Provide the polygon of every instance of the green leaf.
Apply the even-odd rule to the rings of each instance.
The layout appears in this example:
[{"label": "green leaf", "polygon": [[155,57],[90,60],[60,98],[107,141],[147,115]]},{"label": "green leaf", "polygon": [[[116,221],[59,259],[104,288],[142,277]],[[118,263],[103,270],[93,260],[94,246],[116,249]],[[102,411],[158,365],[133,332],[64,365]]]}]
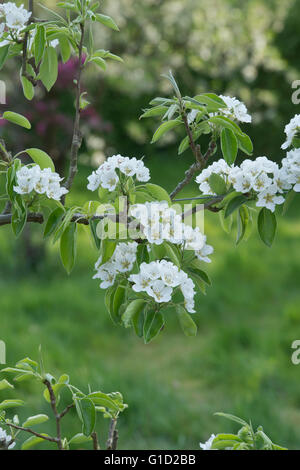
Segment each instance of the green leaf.
[{"label": "green leaf", "polygon": [[166,255],[170,260],[173,263],[178,267],[180,268],[181,266],[179,255],[177,251],[177,248],[173,246],[168,242],[164,242],[163,245],[165,252]]},{"label": "green leaf", "polygon": [[258,216],[258,230],[260,237],[265,244],[269,247],[271,247],[273,243],[275,237],[277,225],[276,217],[274,213],[269,210],[265,208],[262,208]]},{"label": "green leaf", "polygon": [[[29,438],[22,444],[21,449],[22,450],[28,450],[40,443],[45,441],[44,439],[40,437],[33,436]],[[51,437],[47,434],[43,433],[41,435],[45,436],[46,437]]]},{"label": "green leaf", "polygon": [[224,217],[226,218],[230,216],[232,213],[246,202],[248,201],[248,198],[247,197],[243,195],[240,195],[236,197],[229,201],[228,205],[226,206],[225,213]]},{"label": "green leaf", "polygon": [[31,158],[36,164],[40,166],[41,169],[50,168],[55,173],[55,169],[53,161],[49,155],[45,152],[42,150],[35,148],[30,148],[25,150],[24,150]]},{"label": "green leaf", "polygon": [[20,78],[23,90],[23,93],[26,99],[30,101],[32,100],[35,94],[35,90],[33,84],[25,77],[24,77],[21,72],[20,77]]},{"label": "green leaf", "polygon": [[26,224],[27,218],[27,210],[24,203],[22,199],[20,199],[22,205],[18,208],[14,207],[12,213],[12,221],[11,219],[12,230],[16,238],[18,238],[21,234]]},{"label": "green leaf", "polygon": [[198,259],[194,259],[190,264],[191,267],[195,269],[192,270],[208,285],[211,285],[211,281],[209,277],[206,272],[205,272],[200,268],[202,268],[202,264],[200,260]]},{"label": "green leaf", "polygon": [[31,125],[28,119],[20,114],[10,111],[5,111],[2,117],[8,121],[25,128],[27,129],[31,129]]},{"label": "green leaf", "polygon": [[182,124],[183,123],[179,120],[171,120],[162,123],[155,132],[152,139],[151,143],[155,143],[156,142],[167,132]]},{"label": "green leaf", "polygon": [[110,240],[106,239],[102,239],[101,244],[100,252],[100,256],[102,256],[102,264],[106,263],[112,256],[114,252],[117,245],[116,241]]},{"label": "green leaf", "polygon": [[170,204],[172,203],[169,195],[165,189],[158,185],[150,183],[147,183],[147,184],[143,186],[153,199],[155,200],[168,202]]},{"label": "green leaf", "polygon": [[249,425],[247,422],[240,418],[234,415],[226,413],[220,412],[215,412],[214,415],[223,417],[227,419],[239,423],[237,424],[241,424],[243,426],[249,427]]},{"label": "green leaf", "polygon": [[94,405],[98,406],[102,406],[110,410],[115,411],[119,411],[120,407],[119,408],[119,403],[110,396],[109,395],[102,392],[93,392],[88,395],[88,398],[92,401]]},{"label": "green leaf", "polygon": [[40,67],[39,74],[39,78],[49,92],[55,83],[57,79],[58,73],[58,65],[57,54],[55,48],[48,46],[45,51],[43,60]]},{"label": "green leaf", "polygon": [[80,433],[78,433],[71,438],[69,442],[70,445],[78,445],[86,443],[91,441],[93,439],[89,436],[85,436],[84,434]]},{"label": "green leaf", "polygon": [[118,286],[115,291],[115,293],[113,299],[112,309],[113,313],[113,318],[118,324],[121,321],[120,308],[123,303],[125,299],[125,295],[126,291],[124,287],[122,286]]},{"label": "green leaf", "polygon": [[200,104],[204,104],[217,111],[218,109],[226,107],[226,105],[222,99],[217,95],[212,93],[204,93],[206,94],[195,95],[194,100]]},{"label": "green leaf", "polygon": [[197,327],[195,323],[184,307],[180,305],[176,305],[176,310],[179,322],[181,327],[183,331],[186,336],[196,336],[197,334]]},{"label": "green leaf", "polygon": [[223,195],[226,193],[227,187],[226,189],[226,184],[224,180],[220,175],[216,173],[212,173],[209,178],[208,181],[211,188],[214,193],[218,195]]},{"label": "green leaf", "polygon": [[117,25],[114,20],[110,17],[102,14],[96,13],[95,16],[96,21],[97,21],[106,26],[116,31],[119,31],[119,29]]},{"label": "green leaf", "polygon": [[94,57],[90,59],[89,62],[93,62],[94,63],[98,66],[104,70],[106,70],[106,64],[105,60],[99,57]]},{"label": "green leaf", "polygon": [[93,402],[90,398],[84,398],[78,401],[81,415],[81,419],[83,424],[83,429],[82,431],[85,436],[90,436],[94,430],[96,422],[96,413],[95,406]]},{"label": "green leaf", "polygon": [[36,425],[41,424],[49,420],[49,418],[47,415],[43,414],[39,414],[28,418],[27,419],[23,424],[22,426],[26,428],[26,427],[30,427]]},{"label": "green leaf", "polygon": [[147,302],[143,299],[135,299],[128,305],[123,315],[122,316],[122,320],[124,324],[125,328],[127,328],[131,326],[131,324],[133,317],[139,316],[140,312],[142,312],[143,309],[146,303]]},{"label": "green leaf", "polygon": [[71,55],[71,47],[69,41],[66,36],[60,35],[59,38],[59,42],[62,60],[65,64],[69,59]]},{"label": "green leaf", "polygon": [[235,161],[237,155],[238,149],[238,142],[236,137],[234,133],[230,130],[226,128],[222,130],[221,135],[221,147],[224,159],[229,164],[227,165],[232,165]]},{"label": "green leaf", "polygon": [[159,333],[164,325],[164,320],[162,314],[156,311],[149,311],[151,312],[147,312],[144,324],[144,340],[145,344],[147,344],[155,338]]},{"label": "green leaf", "polygon": [[70,223],[64,231],[61,237],[60,244],[60,253],[62,262],[68,274],[72,271],[75,263],[76,253],[76,245],[77,231],[77,227],[75,223]]},{"label": "green leaf", "polygon": [[243,133],[241,134],[236,134],[237,139],[238,141],[238,145],[241,150],[248,155],[252,155],[253,151],[253,144],[250,138],[247,134]]},{"label": "green leaf", "polygon": [[35,64],[38,65],[42,59],[45,50],[46,40],[46,30],[44,26],[39,24],[36,28],[36,33],[34,39],[34,52]]},{"label": "green leaf", "polygon": [[25,404],[23,400],[15,399],[9,399],[2,401],[0,404],[0,410],[22,406]]},{"label": "green leaf", "polygon": [[245,236],[249,220],[249,212],[248,208],[244,205],[242,205],[239,209],[238,213],[237,214],[237,235],[236,244],[239,244]]},{"label": "green leaf", "polygon": [[210,122],[223,128],[226,128],[230,130],[235,134],[240,135],[244,135],[239,126],[228,118],[221,116],[214,116],[207,120],[207,122]]},{"label": "green leaf", "polygon": [[287,214],[289,208],[296,196],[296,192],[295,191],[291,191],[286,195],[284,204],[283,205],[282,212],[282,216],[286,215],[286,212]]},{"label": "green leaf", "polygon": [[0,381],[0,391],[5,389],[12,388],[13,390],[14,386],[13,385],[9,383],[6,379],[4,379]]},{"label": "green leaf", "polygon": [[161,116],[165,114],[165,113],[169,108],[166,106],[155,106],[155,107],[148,109],[144,110],[143,114],[141,115],[139,119],[152,117]]},{"label": "green leaf", "polygon": [[45,227],[44,234],[44,238],[46,238],[50,236],[55,230],[62,219],[63,216],[65,212],[63,208],[59,207],[58,207],[52,211],[49,216]]},{"label": "green leaf", "polygon": [[9,51],[10,47],[10,45],[9,44],[2,47],[0,49],[0,70],[1,70],[8,56]]}]

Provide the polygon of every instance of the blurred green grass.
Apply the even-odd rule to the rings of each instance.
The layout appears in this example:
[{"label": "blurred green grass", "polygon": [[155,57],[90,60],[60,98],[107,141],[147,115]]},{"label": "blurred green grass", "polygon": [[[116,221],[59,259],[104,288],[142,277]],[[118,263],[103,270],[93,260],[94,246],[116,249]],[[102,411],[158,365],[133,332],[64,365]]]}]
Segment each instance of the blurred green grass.
[{"label": "blurred green grass", "polygon": [[[120,449],[195,449],[213,433],[236,430],[236,425],[213,416],[214,411],[225,411],[252,420],[254,425],[262,424],[274,442],[296,449],[300,447],[300,406],[299,369],[291,363],[291,342],[299,338],[300,314],[300,253],[299,246],[300,224],[295,205],[288,218],[280,218],[278,234],[273,249],[266,249],[254,232],[249,241],[235,248],[233,235],[228,235],[221,230],[217,214],[206,214],[205,221],[208,239],[215,249],[209,270],[213,283],[206,296],[198,295],[196,320],[199,330],[197,338],[184,338],[175,318],[169,313],[166,328],[154,342],[146,346],[128,330],[112,325],[104,306],[103,293],[92,279],[93,264],[98,257],[82,227],[79,239],[78,258],[74,272],[68,277],[61,266],[57,247],[49,245],[45,261],[37,274],[24,271],[17,246],[11,235],[9,226],[0,230],[0,300],[1,322],[0,338],[7,343],[7,363],[11,364],[26,356],[37,358],[38,346],[42,344],[47,370],[55,374],[69,373],[73,384],[86,389],[88,383],[95,389],[106,391],[120,390],[129,406],[119,420]],[[145,162],[152,170],[152,180],[171,190],[188,163],[181,159],[158,154]],[[38,384],[23,383],[8,395],[25,399],[28,404],[26,416],[47,411],[47,404],[43,401]],[[88,168],[82,168],[82,176],[76,180],[75,197],[77,202],[84,202],[83,189]],[[64,424],[65,434],[70,437],[77,432],[75,415],[71,412]],[[99,420],[100,440],[104,444],[108,422]],[[0,394],[1,400],[8,396],[3,390]],[[191,194],[191,188],[181,194]],[[40,226],[33,229],[39,233]],[[21,409],[20,416],[25,416]]]}]

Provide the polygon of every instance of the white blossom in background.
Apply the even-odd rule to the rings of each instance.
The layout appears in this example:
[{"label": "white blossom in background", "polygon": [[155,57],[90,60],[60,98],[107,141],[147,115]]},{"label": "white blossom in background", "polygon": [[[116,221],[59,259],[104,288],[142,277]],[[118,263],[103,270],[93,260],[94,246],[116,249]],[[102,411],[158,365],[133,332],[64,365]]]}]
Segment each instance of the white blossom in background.
[{"label": "white blossom in background", "polygon": [[291,120],[285,127],[286,141],[282,144],[281,149],[286,149],[290,147],[294,138],[300,130],[300,114],[294,116]]},{"label": "white blossom in background", "polygon": [[0,5],[0,20],[2,20],[0,27],[0,38],[1,40],[4,34],[4,41],[0,42],[0,48],[9,43],[8,39],[14,38],[19,39],[19,33],[26,27],[27,23],[32,13],[24,8],[24,5],[17,7],[15,3],[11,2],[8,2]]},{"label": "white blossom in background", "polygon": [[170,262],[165,260],[155,261],[148,264],[143,262],[140,266],[140,273],[129,275],[129,281],[133,283],[132,289],[136,292],[145,292],[158,303],[163,303],[170,302],[174,288],[179,287],[183,295],[186,310],[190,313],[195,313],[194,306],[195,286],[193,282],[184,271],[180,270],[177,266]]},{"label": "white blossom in background", "polygon": [[150,173],[148,168],[144,164],[142,160],[138,160],[135,158],[130,158],[119,155],[115,155],[110,157],[94,171],[92,173],[88,178],[88,183],[87,188],[92,191],[95,191],[100,186],[113,192],[120,181],[121,173],[127,177],[136,177],[137,181],[146,182],[150,180]]},{"label": "white blossom in background", "polygon": [[110,260],[103,264],[102,263],[102,257],[100,256],[95,265],[95,268],[97,272],[93,277],[93,279],[99,279],[102,281],[99,288],[106,289],[114,284],[116,276],[121,273],[130,272],[133,268],[136,259],[137,243],[135,242],[130,242],[128,243],[119,243],[116,248]]},{"label": "white blossom in background", "polygon": [[60,184],[63,178],[60,177],[58,173],[54,172],[49,168],[43,169],[43,170],[37,165],[32,166],[24,166],[19,169],[16,174],[16,178],[17,184],[13,188],[15,192],[22,195],[29,194],[34,191],[39,195],[45,194],[48,198],[56,200],[60,200],[61,197],[68,192],[66,188],[62,187]]},{"label": "white blossom in background", "polygon": [[216,436],[213,433],[208,440],[204,443],[200,443],[200,446],[202,450],[211,450],[211,447],[214,440]]},{"label": "white blossom in background", "polygon": [[246,108],[245,104],[234,97],[224,96],[225,95],[220,95],[220,97],[224,102],[227,106],[227,110],[226,108],[222,108],[218,111],[227,117],[232,118],[232,117],[238,121],[241,122],[249,123],[252,121],[252,117],[248,113],[247,106]]},{"label": "white blossom in background", "polygon": [[5,430],[3,430],[0,426],[0,450],[2,449],[6,449],[10,450],[14,448],[16,444],[14,443],[16,442],[12,442],[12,436],[7,434]]},{"label": "white blossom in background", "polygon": [[230,166],[222,159],[214,163],[202,171],[196,178],[200,191],[205,194],[210,195],[215,195],[209,184],[209,179],[212,174],[217,174],[223,178],[226,184],[228,190],[231,186],[237,191],[245,194],[253,192],[257,197],[256,207],[265,207],[274,212],[276,206],[284,203],[285,199],[283,193],[292,189],[297,192],[300,192],[300,149],[295,149],[288,152],[286,158],[283,159],[281,167],[276,163],[263,156],[253,160],[248,159],[244,160],[240,166]]}]

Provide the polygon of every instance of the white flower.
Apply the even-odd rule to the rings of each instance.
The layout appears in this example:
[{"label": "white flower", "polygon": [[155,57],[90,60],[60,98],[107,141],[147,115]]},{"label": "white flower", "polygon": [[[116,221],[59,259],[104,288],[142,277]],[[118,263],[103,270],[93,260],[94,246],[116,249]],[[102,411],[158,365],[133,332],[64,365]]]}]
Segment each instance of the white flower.
[{"label": "white flower", "polygon": [[89,175],[87,188],[92,191],[96,190],[100,186],[109,190],[110,191],[114,191],[119,181],[119,171],[127,177],[131,177],[136,176],[137,181],[145,182],[149,181],[150,177],[149,169],[145,166],[142,160],[138,160],[135,158],[129,158],[118,154],[108,158],[105,162],[100,165],[96,171],[93,171],[91,175]]},{"label": "white flower", "polygon": [[250,123],[252,120],[251,116],[249,115],[246,107],[245,104],[240,101],[234,97],[233,98],[228,96],[220,95],[220,97],[224,102],[227,106],[227,110],[226,108],[219,108],[221,109],[219,111],[223,114],[228,117],[232,116],[239,121],[242,122]]},{"label": "white flower", "polygon": [[205,244],[202,249],[195,252],[196,257],[201,261],[203,261],[207,263],[209,263],[211,262],[210,258],[207,257],[214,252],[214,248],[211,245]]},{"label": "white flower", "polygon": [[135,242],[130,242],[126,243],[119,243],[116,247],[111,259],[102,265],[102,257],[101,255],[95,264],[96,273],[93,277],[93,279],[101,279],[102,283],[101,283],[99,288],[106,289],[114,284],[117,274],[121,273],[130,272],[133,268],[136,259],[137,243]]},{"label": "white flower", "polygon": [[14,448],[16,444],[14,443],[16,442],[12,442],[12,436],[7,434],[5,430],[3,430],[0,426],[0,450],[3,449],[8,449],[10,450]]},{"label": "white flower", "polygon": [[278,189],[276,185],[274,184],[269,187],[269,188],[262,192],[258,194],[258,200],[256,204],[257,207],[264,207],[272,211],[273,213],[275,210],[275,206],[281,204],[283,204],[285,200],[283,196],[277,196]]},{"label": "white flower", "polygon": [[150,287],[147,288],[146,291],[149,295],[155,299],[157,303],[169,302],[171,299],[172,294],[173,290],[171,287],[165,285],[165,283],[161,280],[155,280]]},{"label": "white flower", "polygon": [[101,176],[101,186],[104,188],[109,190],[110,192],[115,190],[116,187],[119,181],[119,179],[115,171],[113,170],[111,170],[111,171],[103,173]]},{"label": "white flower", "polygon": [[261,192],[268,188],[272,183],[272,179],[268,177],[267,173],[264,173],[262,172],[252,179],[252,189],[253,189],[258,192]]},{"label": "white flower", "polygon": [[17,185],[14,186],[14,191],[17,193],[22,195],[32,193],[30,192],[34,191],[39,194],[46,194],[48,198],[59,200],[64,194],[68,193],[68,190],[60,185],[60,182],[62,179],[57,173],[53,172],[48,168],[42,170],[38,165],[30,166],[24,166],[19,169],[16,174]]},{"label": "white flower", "polygon": [[94,170],[90,176],[88,176],[89,185],[88,183],[87,188],[88,189],[92,191],[95,191],[99,186],[101,182],[101,176],[97,173]]},{"label": "white flower", "polygon": [[22,6],[18,7],[14,4],[16,3],[8,2],[2,5],[2,10],[4,14],[6,26],[10,29],[12,29],[18,32],[22,30],[26,25],[32,13],[28,11]]},{"label": "white flower", "polygon": [[286,141],[282,144],[281,149],[286,149],[291,146],[292,142],[294,138],[300,130],[300,114],[294,116],[291,120],[285,127]]},{"label": "white flower", "polygon": [[200,446],[202,450],[211,450],[211,447],[216,436],[213,433],[208,440],[204,443],[200,443]]}]

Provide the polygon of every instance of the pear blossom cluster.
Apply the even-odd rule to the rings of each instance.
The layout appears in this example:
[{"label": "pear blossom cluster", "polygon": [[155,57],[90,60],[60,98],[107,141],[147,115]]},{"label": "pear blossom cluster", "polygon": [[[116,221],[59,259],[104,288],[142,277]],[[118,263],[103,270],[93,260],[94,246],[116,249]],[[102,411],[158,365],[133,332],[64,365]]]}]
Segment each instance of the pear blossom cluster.
[{"label": "pear blossom cluster", "polygon": [[185,250],[194,250],[196,256],[201,260],[208,263],[211,260],[207,257],[214,251],[211,246],[206,244],[206,236],[200,231],[199,227],[194,228],[182,222],[182,216],[177,214],[176,209],[169,207],[168,202],[163,201],[159,202],[147,202],[144,204],[136,204],[130,208],[130,215],[136,219],[139,223],[142,234],[147,240],[151,244],[159,245],[166,241],[182,246]]},{"label": "pear blossom cluster", "polygon": [[15,442],[11,442],[13,441],[12,436],[7,434],[5,430],[3,430],[0,426],[0,450],[10,450],[14,448],[16,444]]},{"label": "pear blossom cluster", "polygon": [[19,39],[19,33],[25,28],[28,21],[32,13],[25,9],[23,5],[18,8],[14,2],[8,2],[0,5],[0,47],[2,47],[9,43],[9,39]]},{"label": "pear blossom cluster", "polygon": [[281,149],[285,149],[289,148],[292,144],[293,140],[300,132],[300,114],[294,116],[291,120],[285,127],[286,141],[282,144]]},{"label": "pear blossom cluster", "polygon": [[266,156],[259,157],[255,160],[245,159],[240,166],[228,165],[225,160],[221,159],[205,169],[197,176],[196,180],[202,193],[209,195],[215,195],[210,186],[209,179],[212,174],[217,174],[223,178],[228,188],[232,185],[235,190],[244,194],[254,192],[257,197],[256,207],[264,207],[274,212],[276,206],[285,203],[284,192],[292,189],[298,193],[300,190],[300,149],[295,149],[288,152],[286,156],[282,161],[281,167],[276,163],[270,160]]},{"label": "pear blossom cluster", "polygon": [[[247,108],[244,103],[240,101],[234,97],[225,96],[220,94],[219,98],[220,97],[226,105],[226,108],[220,108],[217,113],[210,113],[210,117],[218,115],[222,115],[229,118],[236,120],[240,122],[250,123],[252,121],[252,117],[248,112]],[[188,124],[191,124],[196,118],[199,112],[198,110],[194,109],[188,114]]]},{"label": "pear blossom cluster", "polygon": [[218,111],[225,116],[231,118],[233,118],[240,122],[250,123],[252,121],[252,117],[251,116],[248,112],[247,108],[244,103],[240,101],[234,97],[224,96],[225,95],[220,95],[220,97],[224,102],[226,104],[227,108],[222,108]]},{"label": "pear blossom cluster", "polygon": [[102,263],[102,256],[100,256],[95,265],[96,273],[93,277],[93,279],[101,279],[100,288],[102,289],[106,289],[114,284],[117,275],[121,273],[125,273],[129,272],[133,269],[136,258],[137,246],[139,245],[135,242],[130,242],[128,243],[119,243],[116,248],[110,260],[103,264]]},{"label": "pear blossom cluster", "polygon": [[107,189],[111,192],[114,191],[119,182],[122,175],[126,177],[136,177],[137,180],[141,182],[147,182],[150,178],[150,173],[148,168],[144,164],[142,160],[138,160],[134,158],[125,157],[120,155],[114,155],[108,158],[104,163],[100,165],[98,169],[92,172],[92,173],[88,178],[88,184],[87,188],[92,191],[94,191],[100,187]]},{"label": "pear blossom cluster", "polygon": [[181,270],[174,264],[165,260],[153,261],[148,264],[143,262],[140,266],[140,273],[129,275],[129,281],[133,282],[132,289],[136,292],[145,292],[158,303],[166,303],[171,301],[174,288],[179,287],[183,295],[185,308],[190,313],[195,313],[194,306],[195,287],[194,283],[183,270]]},{"label": "pear blossom cluster", "polygon": [[60,185],[63,178],[60,177],[58,173],[52,171],[50,168],[42,169],[37,164],[32,166],[23,166],[17,171],[16,176],[17,185],[14,186],[14,191],[19,194],[24,195],[34,192],[41,195],[44,194],[50,199],[59,200],[62,196],[68,192],[68,190]]}]

